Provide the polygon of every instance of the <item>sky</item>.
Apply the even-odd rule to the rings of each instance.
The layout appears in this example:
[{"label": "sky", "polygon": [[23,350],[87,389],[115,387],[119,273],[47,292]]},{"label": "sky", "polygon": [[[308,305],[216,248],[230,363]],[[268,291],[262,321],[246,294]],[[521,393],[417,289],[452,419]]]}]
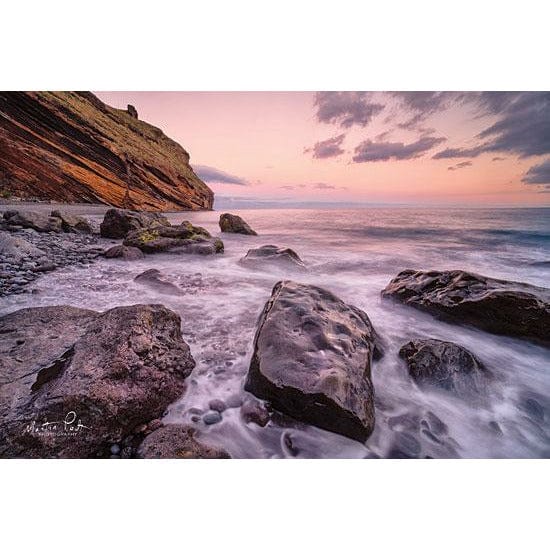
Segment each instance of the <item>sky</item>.
[{"label": "sky", "polygon": [[287,203],[306,201],[333,203],[492,206],[550,206],[550,92],[94,92],[107,104],[121,109],[132,103],[137,109],[139,118],[160,128],[190,153],[192,167],[219,197]]}]

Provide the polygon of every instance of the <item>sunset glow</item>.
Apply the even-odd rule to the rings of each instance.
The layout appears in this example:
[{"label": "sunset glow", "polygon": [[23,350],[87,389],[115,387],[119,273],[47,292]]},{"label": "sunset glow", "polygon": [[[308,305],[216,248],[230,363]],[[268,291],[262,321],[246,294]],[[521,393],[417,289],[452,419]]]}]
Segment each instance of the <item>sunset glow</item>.
[{"label": "sunset glow", "polygon": [[136,107],[141,119],[159,127],[188,150],[193,167],[218,196],[289,202],[304,201],[444,205],[546,206],[550,204],[550,176],[548,167],[550,111],[549,95],[537,92],[398,92],[98,92],[97,96],[112,106],[123,108],[129,103]]}]

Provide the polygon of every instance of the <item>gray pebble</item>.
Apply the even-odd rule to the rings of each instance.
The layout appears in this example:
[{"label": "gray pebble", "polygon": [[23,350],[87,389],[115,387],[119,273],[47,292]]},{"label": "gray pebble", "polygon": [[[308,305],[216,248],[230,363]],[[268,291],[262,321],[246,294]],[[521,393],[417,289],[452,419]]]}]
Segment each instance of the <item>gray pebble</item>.
[{"label": "gray pebble", "polygon": [[221,414],[219,412],[215,411],[210,411],[203,416],[203,420],[205,424],[209,425],[214,424],[221,422],[222,418]]}]

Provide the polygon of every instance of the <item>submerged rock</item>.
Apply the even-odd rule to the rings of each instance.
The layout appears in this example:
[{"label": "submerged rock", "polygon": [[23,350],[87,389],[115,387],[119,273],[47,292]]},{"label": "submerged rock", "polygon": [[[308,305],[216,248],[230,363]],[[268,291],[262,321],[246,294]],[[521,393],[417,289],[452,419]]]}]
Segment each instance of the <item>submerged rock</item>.
[{"label": "submerged rock", "polygon": [[306,266],[296,252],[289,248],[283,248],[272,245],[265,245],[258,248],[249,250],[244,258],[239,259],[240,264],[246,267],[256,269],[269,269],[274,267],[292,269],[300,271],[306,270]]},{"label": "submerged rock", "polygon": [[137,212],[129,210],[119,209],[114,208],[108,210],[105,214],[104,218],[100,225],[100,232],[102,237],[109,238],[122,239],[126,237],[130,231],[162,226],[170,226],[169,222],[167,218],[161,214],[152,212]]},{"label": "submerged rock", "polygon": [[162,252],[203,254],[207,255],[219,253],[223,253],[224,249],[223,242],[217,238],[212,238],[208,232],[203,227],[193,226],[189,221],[185,221],[179,226],[159,226],[146,229],[131,231],[124,240],[124,245],[138,248],[146,253],[157,253]]},{"label": "submerged rock", "polygon": [[54,232],[58,233],[62,231],[62,220],[58,217],[48,216],[47,214],[31,211],[25,211],[9,210],[4,213],[3,217],[5,222],[8,226],[16,226],[33,229],[38,232]]},{"label": "submerged rock", "polygon": [[256,236],[258,234],[239,216],[228,213],[225,213],[220,216],[219,223],[220,228],[222,232],[243,234]]},{"label": "submerged rock", "polygon": [[51,211],[51,216],[61,219],[62,230],[65,232],[71,232],[92,233],[93,229],[90,223],[84,218],[80,216],[68,214],[68,213],[57,210]]},{"label": "submerged rock", "polygon": [[105,251],[104,256],[111,259],[114,258],[119,258],[130,261],[143,259],[144,255],[142,251],[138,248],[134,247],[129,247],[122,245],[116,245]]},{"label": "submerged rock", "polygon": [[66,306],[23,309],[0,318],[0,372],[2,387],[0,398],[0,457],[42,457],[81,458],[103,456],[113,442],[118,442],[132,434],[137,427],[161,416],[169,404],[182,395],[185,379],[191,372],[195,364],[188,347],[181,336],[179,316],[161,305],[136,305],[115,308],[102,313]]},{"label": "submerged rock", "polygon": [[265,427],[270,419],[270,414],[263,403],[254,399],[247,399],[242,405],[240,411],[241,417],[245,423],[254,423],[261,427]]},{"label": "submerged rock", "polygon": [[400,349],[399,356],[406,361],[410,375],[419,383],[433,385],[460,395],[465,396],[481,392],[485,389],[487,382],[487,372],[482,363],[468,350],[454,343],[433,339],[410,341]]},{"label": "submerged rock", "polygon": [[433,314],[447,321],[467,324],[492,333],[528,339],[545,346],[550,346],[550,290],[523,283],[494,279],[462,271],[421,271],[405,270],[393,279],[382,292],[382,296],[393,298],[405,304]]},{"label": "submerged rock", "polygon": [[274,408],[299,420],[362,442],[366,441],[374,427],[374,390],[371,378],[371,364],[375,347],[376,334],[366,313],[353,306],[348,305],[325,289],[289,281],[282,281],[276,284],[259,320],[254,342],[254,350],[246,382],[245,389],[260,398],[271,402]]},{"label": "submerged rock", "polygon": [[148,458],[157,459],[161,458],[172,459],[228,459],[232,457],[224,450],[216,447],[212,447],[200,442],[195,439],[196,432],[193,428],[178,424],[169,424],[153,432],[144,439],[138,450],[138,456],[141,458]]},{"label": "submerged rock", "polygon": [[160,271],[156,269],[149,269],[138,275],[134,279],[135,282],[146,285],[163,294],[174,295],[183,295],[184,291],[172,283],[163,279]]}]

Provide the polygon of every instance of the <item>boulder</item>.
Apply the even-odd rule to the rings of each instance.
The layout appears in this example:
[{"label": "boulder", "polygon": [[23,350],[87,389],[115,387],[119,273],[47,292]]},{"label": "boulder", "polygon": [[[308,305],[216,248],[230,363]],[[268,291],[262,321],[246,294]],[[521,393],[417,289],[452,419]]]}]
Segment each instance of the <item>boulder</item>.
[{"label": "boulder", "polygon": [[122,441],[140,426],[160,417],[169,404],[181,396],[186,378],[191,372],[195,364],[188,347],[181,337],[179,316],[161,305],[136,305],[115,308],[102,313],[65,306],[23,309],[0,318],[0,372],[2,387],[0,398],[0,457],[45,457],[78,458],[109,456],[111,444]]},{"label": "boulder", "polygon": [[232,233],[236,233],[248,235],[257,235],[257,233],[239,216],[228,213],[225,213],[220,216],[219,223],[220,228],[222,232]]},{"label": "boulder", "polygon": [[182,295],[184,294],[183,290],[178,287],[174,284],[162,278],[162,275],[160,271],[156,269],[149,269],[138,275],[134,279],[135,282],[149,287],[162,294],[171,295]]},{"label": "boulder", "polygon": [[355,307],[348,305],[327,290],[313,286],[289,281],[281,281],[275,285],[260,317],[254,341],[254,350],[244,388],[260,398],[269,401],[274,408],[299,420],[362,442],[366,441],[374,427],[374,390],[371,378],[371,367],[377,336],[366,313]]},{"label": "boulder", "polygon": [[146,229],[131,231],[124,240],[124,245],[138,248],[147,254],[163,252],[178,253],[190,253],[207,255],[221,253],[223,252],[224,248],[223,242],[217,238],[212,238],[208,232],[204,228],[193,225],[185,220],[180,226],[159,226]]},{"label": "boulder", "polygon": [[4,213],[3,218],[8,225],[34,229],[36,232],[56,232],[58,233],[62,231],[62,223],[61,218],[49,216],[47,214],[31,211],[21,211],[9,210]]},{"label": "boulder", "polygon": [[57,210],[51,211],[51,217],[59,218],[61,220],[62,228],[63,232],[71,232],[92,233],[93,229],[90,223],[84,218],[80,216],[73,215]]},{"label": "boulder", "polygon": [[240,409],[240,416],[245,423],[254,423],[261,427],[265,427],[270,419],[270,415],[264,404],[260,401],[253,399],[247,399],[242,405]]},{"label": "boulder", "polygon": [[289,248],[284,248],[273,245],[265,245],[258,248],[248,250],[247,255],[238,262],[245,267],[256,269],[271,269],[273,268],[290,269],[298,271],[306,271],[306,266],[295,251]]},{"label": "boulder", "polygon": [[454,343],[435,339],[427,339],[423,340],[413,340],[404,345],[399,351],[399,355],[407,364],[410,375],[417,383],[431,385],[447,390],[462,396],[467,396],[485,391],[487,382],[487,373],[486,369],[479,359],[466,349]]},{"label": "boulder", "polygon": [[142,251],[138,248],[134,247],[129,247],[122,245],[116,245],[105,251],[104,256],[107,258],[119,258],[130,261],[143,259],[144,255]]},{"label": "boulder", "polygon": [[446,321],[471,325],[479,329],[496,334],[528,339],[545,346],[550,347],[550,290],[523,283],[495,279],[458,270],[454,271],[421,271],[405,270],[393,279],[382,292],[382,296],[395,299],[405,304],[430,313]]},{"label": "boulder", "polygon": [[24,257],[29,256],[33,258],[38,258],[45,255],[43,251],[26,240],[19,237],[15,237],[4,232],[0,232],[0,256],[8,258],[15,261],[21,261]]},{"label": "boulder", "polygon": [[137,119],[138,119],[138,114],[137,110],[134,105],[128,104],[127,107],[127,112],[132,118]]},{"label": "boulder", "polygon": [[200,442],[195,439],[196,432],[193,428],[179,424],[170,424],[156,430],[146,437],[141,444],[138,450],[138,456],[141,458],[149,458],[156,459],[160,458],[175,459],[228,459],[232,457],[223,449],[212,447]]},{"label": "boulder", "polygon": [[161,226],[170,226],[169,222],[167,218],[161,214],[153,212],[137,212],[129,210],[117,209],[113,208],[108,210],[105,214],[104,218],[100,225],[100,232],[102,237],[109,238],[122,239],[126,237],[130,231]]}]

